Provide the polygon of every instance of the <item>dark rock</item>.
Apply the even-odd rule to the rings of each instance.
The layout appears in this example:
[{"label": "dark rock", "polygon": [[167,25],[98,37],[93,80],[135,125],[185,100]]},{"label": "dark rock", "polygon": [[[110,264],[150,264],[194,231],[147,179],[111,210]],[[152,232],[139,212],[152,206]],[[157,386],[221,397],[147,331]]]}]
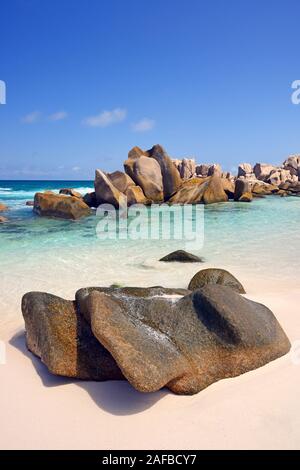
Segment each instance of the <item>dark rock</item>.
[{"label": "dark rock", "polygon": [[69,219],[75,220],[90,214],[90,208],[84,203],[82,199],[70,196],[60,195],[54,194],[50,192],[45,193],[36,193],[34,199],[34,205],[33,209],[35,213],[41,216],[45,216]]},{"label": "dark rock", "polygon": [[191,280],[189,284],[188,289],[193,291],[197,289],[201,288],[209,284],[215,284],[227,286],[231,288],[235,291],[241,294],[245,294],[245,290],[242,285],[232,274],[225,270],[217,268],[209,268],[197,272]]},{"label": "dark rock", "polygon": [[89,192],[91,193],[86,193],[83,197],[83,201],[91,208],[97,208],[98,206],[96,194],[95,192]]},{"label": "dark rock", "polygon": [[237,201],[241,198],[244,193],[249,193],[250,191],[250,187],[249,182],[243,179],[237,179],[235,183],[234,200]]},{"label": "dark rock", "polygon": [[205,261],[201,258],[197,256],[187,252],[183,250],[177,250],[165,256],[158,261],[167,262],[180,262],[184,263],[199,262],[203,262]]},{"label": "dark rock", "polygon": [[27,201],[26,202],[26,206],[34,206],[34,201],[29,200]]},{"label": "dark rock", "polygon": [[116,380],[124,378],[119,368],[110,354],[95,338],[89,325],[83,317],[77,313],[75,302],[69,301],[50,294],[38,292],[29,292],[22,297],[22,311],[25,322],[27,347],[31,352],[40,357],[42,361],[53,374],[82,379],[103,380]]}]

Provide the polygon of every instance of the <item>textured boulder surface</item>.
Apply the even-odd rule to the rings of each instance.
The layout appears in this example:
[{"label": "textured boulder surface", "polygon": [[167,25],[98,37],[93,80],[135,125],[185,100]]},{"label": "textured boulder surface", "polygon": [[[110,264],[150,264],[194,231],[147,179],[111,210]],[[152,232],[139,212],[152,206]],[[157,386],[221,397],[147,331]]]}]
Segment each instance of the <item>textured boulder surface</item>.
[{"label": "textured boulder surface", "polygon": [[281,356],[289,351],[290,343],[271,311],[262,305],[243,298],[226,286],[210,285],[176,301],[161,297],[133,298],[93,291],[89,295],[87,301],[92,331],[97,338],[110,352],[115,359],[127,380],[139,391],[152,392],[165,386],[175,393],[182,394],[195,394],[214,382],[227,377],[233,377],[261,366]]},{"label": "textured boulder surface", "polygon": [[134,204],[140,204],[147,205],[151,204],[151,201],[147,198],[143,192],[142,188],[139,186],[134,185],[129,187],[128,188],[126,192],[127,201],[127,205],[130,206]]},{"label": "textured boulder surface", "polygon": [[42,361],[53,374],[82,379],[107,380],[122,379],[122,373],[109,353],[96,339],[92,333],[89,325],[83,317],[77,313],[75,302],[69,301],[50,294],[38,292],[29,292],[22,298],[22,311],[25,322],[27,347],[31,352],[40,357]]},{"label": "textured boulder surface", "polygon": [[160,259],[159,261],[166,262],[181,262],[185,263],[198,262],[203,262],[203,259],[197,256],[187,252],[183,250],[177,250]]},{"label": "textured boulder surface", "polygon": [[152,201],[156,203],[162,202],[164,197],[163,192],[163,184],[161,171],[160,166],[156,160],[147,156],[143,155],[137,158],[131,158],[125,161],[124,164],[125,171],[133,180],[137,185],[141,187],[146,197]]},{"label": "textured boulder surface", "polygon": [[125,193],[130,186],[135,186],[135,184],[133,180],[125,173],[120,171],[116,171],[112,173],[110,173],[107,175],[113,184],[120,192]]},{"label": "textured boulder surface", "polygon": [[277,167],[274,166],[269,164],[260,163],[256,163],[256,164],[253,169],[255,175],[257,179],[265,181],[267,181],[267,180],[269,176],[272,171],[277,170]]},{"label": "textured boulder surface", "polygon": [[147,153],[149,156],[157,161],[160,167],[162,176],[163,183],[163,187],[164,199],[167,200],[178,190],[181,184],[181,180],[179,172],[173,163],[171,159],[167,154],[163,147],[159,145],[154,145]]},{"label": "textured boulder surface", "polygon": [[91,208],[97,208],[98,206],[96,194],[93,190],[93,192],[86,193],[82,198],[85,203]]},{"label": "textured boulder surface", "polygon": [[239,197],[239,202],[251,202],[253,200],[253,196],[251,192],[245,192],[245,194],[244,192],[240,198]]},{"label": "textured boulder surface", "polygon": [[116,208],[126,205],[125,195],[118,190],[113,184],[105,173],[100,170],[96,170],[95,179],[95,191],[98,205],[106,203],[112,205]]},{"label": "textured boulder surface", "polygon": [[221,177],[220,177],[218,172],[215,172],[211,178],[205,183],[204,192],[201,200],[204,204],[208,204],[222,202],[226,202],[228,201],[228,197],[223,188],[223,185]]},{"label": "textured boulder surface", "polygon": [[242,197],[244,193],[249,193],[250,191],[250,185],[248,181],[243,179],[237,179],[235,183],[234,200],[237,201]]},{"label": "textured boulder surface", "polygon": [[195,159],[191,159],[183,158],[181,162],[178,164],[177,168],[179,172],[182,179],[188,179],[192,177],[196,174],[196,166]]},{"label": "textured boulder surface", "polygon": [[228,197],[224,190],[223,183],[223,179],[217,174],[210,177],[201,179],[202,178],[194,178],[183,183],[182,185],[175,195],[172,196],[169,201],[170,204],[197,204],[201,203],[205,204],[209,204],[228,201]]},{"label": "textured boulder surface", "polygon": [[75,220],[90,214],[90,208],[83,200],[76,197],[63,195],[59,195],[49,192],[43,193],[36,193],[34,199],[34,204],[33,209],[35,213],[41,216],[55,217],[60,218],[71,219]]},{"label": "textured boulder surface", "polygon": [[243,294],[245,293],[245,290],[241,283],[230,273],[228,271],[218,268],[207,268],[196,273],[189,283],[188,289],[193,291],[197,289],[201,288],[209,284],[215,284],[228,286],[236,292]]},{"label": "textured boulder surface", "polygon": [[265,306],[244,298],[228,287],[210,284],[193,292],[183,289],[168,289],[160,287],[142,288],[131,287],[121,288],[84,288],[77,291],[75,303],[49,294],[33,292],[24,295],[22,302],[22,310],[25,322],[27,343],[28,348],[43,361],[52,373],[76,378],[98,380],[116,380],[126,378],[138,391],[153,392],[165,386],[177,394],[195,394],[217,380],[238,375],[261,366],[289,352],[290,343],[271,311]]}]

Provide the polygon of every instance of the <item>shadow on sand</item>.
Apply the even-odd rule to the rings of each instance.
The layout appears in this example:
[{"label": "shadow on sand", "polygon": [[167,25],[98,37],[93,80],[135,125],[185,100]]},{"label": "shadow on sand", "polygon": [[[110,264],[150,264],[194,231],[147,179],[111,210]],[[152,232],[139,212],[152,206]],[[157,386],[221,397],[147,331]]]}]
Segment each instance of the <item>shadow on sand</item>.
[{"label": "shadow on sand", "polygon": [[9,342],[14,347],[23,354],[30,359],[44,386],[47,387],[57,387],[63,385],[73,384],[78,386],[85,390],[91,397],[97,406],[112,414],[121,416],[135,414],[139,413],[149,408],[170,392],[164,390],[153,393],[141,393],[136,390],[126,381],[110,381],[106,382],[84,381],[64,377],[56,376],[50,373],[44,364],[40,360],[27,350],[25,342],[25,332],[23,331],[13,336]]}]

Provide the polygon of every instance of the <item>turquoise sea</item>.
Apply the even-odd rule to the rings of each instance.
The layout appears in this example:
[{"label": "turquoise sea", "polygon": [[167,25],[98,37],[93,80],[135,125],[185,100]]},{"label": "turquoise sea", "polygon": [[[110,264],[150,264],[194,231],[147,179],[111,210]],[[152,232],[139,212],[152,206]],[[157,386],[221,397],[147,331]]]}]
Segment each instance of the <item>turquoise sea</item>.
[{"label": "turquoise sea", "polygon": [[204,257],[206,262],[200,265],[183,265],[158,262],[162,256],[176,249],[184,248],[179,240],[102,240],[97,237],[96,230],[98,219],[94,214],[79,221],[58,220],[38,217],[25,202],[33,199],[35,192],[48,189],[56,191],[64,187],[71,187],[83,193],[93,190],[93,181],[0,181],[0,201],[10,207],[9,212],[1,214],[9,219],[8,223],[0,225],[0,261],[2,292],[0,322],[15,315],[23,293],[29,290],[44,290],[71,298],[77,288],[89,285],[108,285],[114,283],[133,285],[158,285],[186,287],[193,274],[201,268],[213,266],[226,268],[238,276],[251,289],[254,283],[276,289],[280,287],[295,288],[299,287],[300,267],[298,256],[300,245],[300,198],[294,197],[282,198],[275,196],[255,200],[251,203],[222,203],[204,207],[204,247],[195,247],[194,253]]}]

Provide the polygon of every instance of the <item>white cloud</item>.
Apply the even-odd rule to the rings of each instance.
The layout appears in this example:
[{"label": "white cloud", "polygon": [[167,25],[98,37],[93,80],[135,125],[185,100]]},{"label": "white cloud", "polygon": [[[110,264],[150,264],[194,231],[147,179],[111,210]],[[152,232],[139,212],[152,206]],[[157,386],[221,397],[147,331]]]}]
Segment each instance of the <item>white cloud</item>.
[{"label": "white cloud", "polygon": [[113,124],[121,122],[126,118],[127,114],[127,109],[116,108],[110,111],[104,111],[97,115],[87,117],[83,120],[83,124],[88,126],[91,127],[106,127]]},{"label": "white cloud", "polygon": [[34,111],[26,115],[21,119],[23,123],[30,124],[34,123],[38,121],[39,121],[40,117],[41,117],[41,113],[38,111]]},{"label": "white cloud", "polygon": [[144,118],[139,121],[133,124],[132,125],[132,130],[135,132],[146,132],[152,129],[155,125],[155,120],[147,118]]},{"label": "white cloud", "polygon": [[78,166],[74,166],[72,169],[72,171],[77,172],[81,170],[82,169]]},{"label": "white cloud", "polygon": [[59,121],[67,118],[68,117],[68,113],[64,111],[59,111],[57,112],[52,114],[48,116],[48,119],[51,121]]}]

